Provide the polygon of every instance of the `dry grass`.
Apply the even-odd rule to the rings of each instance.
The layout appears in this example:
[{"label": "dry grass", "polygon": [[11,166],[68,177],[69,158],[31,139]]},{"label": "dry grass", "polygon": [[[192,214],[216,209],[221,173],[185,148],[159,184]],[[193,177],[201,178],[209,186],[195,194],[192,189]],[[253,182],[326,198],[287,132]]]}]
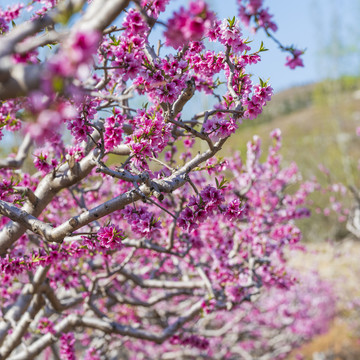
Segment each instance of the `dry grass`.
[{"label": "dry grass", "polygon": [[306,344],[299,349],[293,352],[292,356],[289,356],[288,360],[296,360],[296,355],[300,354],[307,360],[312,360],[315,353],[322,353],[333,354],[333,360],[356,360],[360,359],[360,345],[358,339],[355,338],[347,325],[340,320],[335,320],[328,333],[319,336],[313,339],[310,343]]},{"label": "dry grass", "polygon": [[354,299],[360,299],[360,289],[359,285],[360,265],[359,259],[360,251],[360,242],[348,239],[336,244],[324,243],[308,244],[308,252],[305,253],[289,254],[290,264],[300,271],[310,271],[315,270],[319,273],[321,277],[333,283],[335,293],[338,299],[337,310],[337,315],[330,329],[326,334],[316,337],[312,341],[293,353],[289,360],[295,360],[295,355],[299,353],[303,355],[306,360],[311,359],[315,352],[334,353],[334,357],[329,357],[329,359],[344,359],[342,360],[360,359],[360,325],[359,308],[351,306]]},{"label": "dry grass", "polygon": [[[231,156],[236,150],[240,150],[244,157],[246,153],[246,143],[256,134],[262,138],[264,158],[270,144],[269,133],[276,128],[281,128],[283,136],[283,148],[281,152],[283,159],[283,164],[286,165],[295,160],[305,181],[315,177],[324,185],[327,180],[318,169],[319,164],[325,165],[332,175],[331,182],[341,182],[347,185],[354,185],[360,187],[360,179],[358,175],[358,161],[360,155],[359,139],[354,131],[359,124],[360,112],[359,90],[360,86],[359,80],[355,78],[346,78],[337,82],[329,82],[290,89],[274,96],[272,101],[268,105],[263,115],[254,121],[245,120],[239,129],[237,136],[233,137],[222,151],[220,156]],[[314,214],[310,220],[300,221],[300,227],[303,232],[305,241],[312,242],[327,239],[338,239],[346,235],[345,227],[332,219]],[[314,207],[324,208],[328,205],[326,197],[317,194],[313,197]],[[352,199],[350,196],[347,200],[347,205],[351,205]]]}]

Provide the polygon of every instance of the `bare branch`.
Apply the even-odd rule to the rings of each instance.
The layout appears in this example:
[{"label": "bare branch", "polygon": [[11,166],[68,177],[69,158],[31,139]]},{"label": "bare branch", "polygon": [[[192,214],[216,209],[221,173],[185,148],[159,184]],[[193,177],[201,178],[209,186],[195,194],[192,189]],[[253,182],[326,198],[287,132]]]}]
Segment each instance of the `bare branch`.
[{"label": "bare branch", "polygon": [[6,359],[9,355],[20,343],[28,328],[35,316],[40,310],[44,304],[44,300],[40,294],[36,294],[31,303],[28,309],[22,316],[20,320],[15,328],[11,334],[7,338],[3,345],[0,349],[0,360]]},{"label": "bare branch", "polygon": [[[73,171],[70,170],[69,164],[65,164],[60,167],[57,175],[49,174],[42,179],[37,187],[34,194],[38,199],[36,205],[29,203],[24,204],[21,210],[34,217],[38,217],[58,192],[65,188],[70,186],[84,179],[91,171],[96,164],[94,157],[98,151],[96,149],[79,162],[75,164]],[[27,228],[16,222],[7,223],[0,232],[0,254],[4,254],[11,245],[24,233]]]},{"label": "bare branch", "polygon": [[193,96],[195,92],[195,82],[193,78],[187,82],[187,86],[182,92],[179,97],[174,103],[172,109],[174,117],[175,116],[180,112],[181,112],[184,106]]},{"label": "bare branch", "polygon": [[[15,67],[7,55],[13,54],[15,45],[24,38],[37,32],[46,26],[53,24],[57,13],[55,10],[54,17],[46,16],[36,21],[26,23],[23,28],[18,27],[9,34],[5,41],[2,39],[0,51],[0,99],[4,100],[7,99],[26,95],[32,90],[39,88],[41,79],[43,72],[43,64],[27,65],[17,64]],[[102,31],[112,23],[116,18],[128,5],[131,0],[94,0],[88,7],[84,15],[73,27],[69,36],[73,33],[79,31],[89,31],[93,30]],[[69,1],[70,6],[82,4],[83,0]]]},{"label": "bare branch", "polygon": [[0,169],[3,168],[10,168],[17,169],[21,168],[27,156],[32,145],[32,141],[30,135],[26,134],[23,141],[20,146],[18,150],[17,154],[15,158],[10,158],[10,157],[6,159],[0,160]]},{"label": "bare branch", "polygon": [[148,300],[147,301],[143,301],[138,299],[131,299],[123,296],[117,293],[115,293],[111,292],[109,288],[106,292],[107,295],[111,298],[118,303],[122,303],[134,306],[139,306],[144,307],[146,308],[151,307],[160,302],[168,300],[174,297],[184,295],[188,295],[190,294],[189,290],[180,290],[175,292],[171,292],[164,294],[157,295],[152,297]]},{"label": "bare branch", "polygon": [[[64,223],[54,228],[50,225],[40,221],[36,218],[55,194],[63,188],[71,185],[79,181],[91,171],[94,159],[85,162],[86,171],[78,170],[82,176],[76,175],[77,171],[70,172],[68,166],[65,166],[64,180],[62,174],[50,180],[48,174],[45,179],[48,179],[49,183],[43,183],[46,189],[42,189],[39,185],[35,192],[38,197],[43,196],[49,197],[46,203],[39,201],[40,205],[37,206],[37,211],[28,212],[25,205],[23,210],[15,209],[9,203],[1,202],[0,212],[4,215],[12,219],[16,219],[18,229],[16,234],[22,234],[25,228],[40,234],[48,241],[61,243],[65,237],[84,226],[105,216],[117,210],[123,209],[127,205],[143,198],[143,196],[150,197],[155,188],[164,193],[170,193],[182,186],[188,181],[188,173],[203,162],[209,159],[217,153],[228,138],[225,138],[220,140],[210,149],[203,153],[199,154],[182,167],[167,178],[150,181],[150,186],[146,184],[142,184],[139,188],[140,191],[131,190],[105,202],[98,206],[77,216],[73,217]],[[2,239],[0,234],[0,254],[4,252],[16,240],[15,236]],[[6,234],[16,224],[5,227],[2,232]],[[51,183],[51,192],[48,188]]]},{"label": "bare branch", "polygon": [[40,289],[40,290],[47,298],[51,304],[55,311],[56,311],[60,312],[70,308],[81,303],[84,299],[82,295],[82,294],[77,295],[72,297],[68,300],[62,301],[59,300],[54,291],[48,284],[43,284]]},{"label": "bare branch", "polygon": [[135,274],[124,269],[119,272],[127,278],[131,280],[136,284],[141,287],[146,288],[150,288],[173,289],[189,289],[204,288],[204,282],[196,280],[190,281],[177,281],[163,280],[147,279],[143,279],[139,276]]},{"label": "bare branch", "polygon": [[99,330],[106,334],[116,334],[124,336],[129,336],[140,339],[148,340],[160,344],[173,335],[187,322],[188,322],[201,312],[203,300],[201,299],[192,306],[172,324],[165,329],[162,333],[158,334],[150,333],[144,330],[122,325],[118,323],[110,321],[106,319],[100,319],[91,317],[83,317],[72,314],[67,317],[54,327],[55,333],[53,334],[46,334],[30,345],[29,345],[27,349],[9,358],[9,360],[28,360],[32,359],[48,346],[57,341],[57,340],[62,334],[74,329],[74,327],[79,326],[95,329]]},{"label": "bare branch", "polygon": [[16,301],[5,315],[2,322],[0,324],[0,346],[4,340],[7,335],[12,323],[19,320],[22,315],[25,312],[33,298],[34,294],[38,292],[39,288],[44,281],[46,277],[49,267],[42,267],[40,266],[35,273],[34,278],[32,282],[25,285],[21,293],[17,298]]}]

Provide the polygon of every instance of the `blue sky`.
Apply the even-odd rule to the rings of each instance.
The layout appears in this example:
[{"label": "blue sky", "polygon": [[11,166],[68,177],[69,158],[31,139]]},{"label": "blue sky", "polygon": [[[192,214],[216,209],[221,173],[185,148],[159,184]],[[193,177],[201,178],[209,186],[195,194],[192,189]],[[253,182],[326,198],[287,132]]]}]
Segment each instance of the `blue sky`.
[{"label": "blue sky", "polygon": [[[263,61],[250,69],[254,75],[266,79],[270,78],[270,82],[276,92],[295,86],[312,83],[328,77],[337,77],[343,74],[360,75],[360,0],[302,0],[298,1],[286,0],[265,0],[265,5],[269,6],[279,29],[276,34],[277,38],[286,45],[292,44],[301,49],[307,49],[304,58],[305,67],[291,70],[284,66],[286,54],[282,53],[271,40],[266,38],[263,32],[256,34],[247,33],[250,39],[254,39],[254,50],[258,47],[262,39],[267,47],[271,50],[263,54]],[[218,14],[220,18],[231,18],[238,13],[235,0],[207,0]],[[182,5],[186,6],[189,0],[174,0],[167,13],[169,17],[173,11]],[[5,7],[19,2],[18,0],[0,0],[0,6]],[[157,32],[158,38],[162,39],[163,27],[158,27]],[[208,104],[202,104],[205,108]]]},{"label": "blue sky", "polygon": [[[293,45],[297,48],[307,50],[303,57],[305,67],[292,70],[284,66],[287,54],[280,51],[275,43],[260,30],[256,35],[243,29],[244,34],[253,40],[253,49],[257,49],[262,39],[269,51],[262,54],[262,62],[252,67],[251,72],[256,76],[266,79],[270,78],[270,82],[276,92],[295,86],[316,82],[324,78],[335,77],[345,74],[360,75],[360,0],[303,0],[299,1],[285,0],[265,0],[265,6],[270,8],[270,13],[274,14],[274,19],[279,28],[275,35],[284,45]],[[236,0],[207,0],[213,10],[217,13],[219,18],[231,18],[238,15]],[[186,6],[190,0],[173,0],[165,14],[168,17],[181,6]],[[157,27],[153,36],[161,39],[163,28]]]},{"label": "blue sky", "polygon": [[[307,50],[303,57],[305,66],[292,71],[284,66],[286,54],[281,52],[273,42],[261,31],[257,35],[244,31],[249,38],[254,40],[253,47],[257,49],[262,39],[269,51],[262,54],[263,61],[252,68],[253,74],[264,79],[270,78],[270,82],[276,92],[295,86],[318,81],[327,77],[337,77],[343,74],[350,74],[359,75],[360,69],[360,0],[302,0],[298,1],[288,0],[265,0],[265,6],[269,7],[279,28],[275,35],[284,45],[294,45],[298,48]],[[236,0],[206,0],[217,13],[219,18],[228,18],[238,14]],[[172,12],[182,5],[186,6],[190,0],[172,0],[166,15],[171,16]],[[4,7],[19,2],[18,0],[0,0],[0,6]],[[157,27],[155,37],[162,38],[163,27]]]},{"label": "blue sky", "polygon": [[[255,44],[264,39],[265,46],[271,50],[263,54],[263,62],[253,68],[254,74],[258,75],[265,79],[269,78],[276,92],[294,86],[314,82],[327,77],[337,77],[343,74],[350,74],[359,75],[360,65],[360,22],[360,2],[356,0],[303,0],[299,1],[283,0],[265,0],[265,5],[269,7],[279,28],[275,35],[285,46],[293,44],[300,49],[306,49],[305,55],[303,56],[305,67],[292,70],[284,67],[285,59],[285,54],[281,52],[271,40],[266,38],[262,31],[255,35],[250,33],[248,37],[256,39]],[[238,14],[234,0],[213,0],[211,2],[220,17],[231,17]]]}]

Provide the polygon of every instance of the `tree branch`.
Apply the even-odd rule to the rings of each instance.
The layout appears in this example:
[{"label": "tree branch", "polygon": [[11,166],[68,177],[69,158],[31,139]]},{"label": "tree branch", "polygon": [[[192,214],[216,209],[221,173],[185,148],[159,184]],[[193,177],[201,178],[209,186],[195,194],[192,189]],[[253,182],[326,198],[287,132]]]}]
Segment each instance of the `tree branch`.
[{"label": "tree branch", "polygon": [[[65,165],[65,175],[60,174],[50,181],[51,174],[47,175],[45,179],[48,179],[49,184],[44,183],[45,190],[39,185],[35,192],[39,199],[39,203],[37,211],[30,212],[26,210],[26,206],[21,210],[1,200],[0,213],[16,221],[16,224],[10,224],[3,229],[2,233],[10,233],[12,236],[1,238],[0,232],[0,254],[4,252],[16,239],[14,235],[21,236],[25,228],[42,235],[46,241],[61,243],[66,236],[88,224],[125,207],[125,206],[141,199],[145,196],[151,196],[152,192],[156,189],[164,193],[170,193],[182,186],[188,181],[188,173],[203,162],[208,160],[218,152],[227,139],[225,138],[220,140],[210,149],[203,153],[199,154],[167,178],[150,181],[150,186],[147,184],[142,184],[137,191],[131,190],[116,197],[94,208],[79,215],[73,217],[64,223],[54,228],[49,224],[42,222],[36,218],[50,201],[55,194],[63,188],[71,185],[79,181],[87,175],[91,170],[95,160],[91,157],[85,162],[86,170],[70,171]],[[45,197],[46,203],[40,200],[40,196]],[[12,228],[17,226],[16,233]],[[81,175],[74,175],[79,171]]]},{"label": "tree branch", "polygon": [[27,156],[32,145],[32,141],[30,135],[26,134],[18,150],[16,157],[14,158],[0,159],[0,169],[3,168],[10,168],[17,169],[21,168]]},{"label": "tree branch", "polygon": [[[28,36],[33,34],[39,31],[46,26],[53,24],[57,14],[56,10],[53,16],[46,16],[37,20],[27,23],[19,29],[17,27],[8,35],[6,39],[2,39],[0,51],[0,99],[3,100],[26,95],[31,91],[39,88],[44,68],[44,64],[28,65],[17,64],[15,67],[8,55],[14,52],[15,45]],[[81,19],[75,24],[68,36],[78,31],[102,31],[112,23],[116,18],[128,5],[131,0],[94,0],[87,8],[85,13]],[[78,5],[83,3],[83,0],[75,0],[67,2],[73,9],[74,4]]]},{"label": "tree branch", "polygon": [[159,344],[163,343],[167,339],[175,334],[184,324],[192,319],[199,314],[202,308],[203,298],[192,306],[172,324],[167,327],[162,333],[158,334],[150,333],[144,330],[122,325],[118,323],[103,319],[84,317],[74,314],[70,315],[54,327],[55,333],[53,334],[48,333],[27,347],[27,349],[9,358],[9,360],[30,360],[39,354],[40,354],[43,349],[57,341],[62,334],[74,329],[74,327],[79,326],[95,329],[99,330],[106,334],[116,334],[124,336],[129,336],[135,338],[152,341]]},{"label": "tree branch", "polygon": [[[75,163],[75,166],[72,170],[67,163],[59,167],[57,175],[50,174],[46,175],[39,183],[34,193],[38,200],[35,204],[25,203],[21,210],[24,214],[28,214],[34,217],[38,217],[59,191],[80,181],[86,177],[96,165],[95,157],[97,153],[97,149],[96,149],[78,163]],[[30,225],[26,227],[17,222],[11,222],[6,224],[0,232],[0,255],[5,253],[10,246],[24,233],[26,229],[31,229]],[[18,208],[15,210],[14,217],[16,214]]]}]

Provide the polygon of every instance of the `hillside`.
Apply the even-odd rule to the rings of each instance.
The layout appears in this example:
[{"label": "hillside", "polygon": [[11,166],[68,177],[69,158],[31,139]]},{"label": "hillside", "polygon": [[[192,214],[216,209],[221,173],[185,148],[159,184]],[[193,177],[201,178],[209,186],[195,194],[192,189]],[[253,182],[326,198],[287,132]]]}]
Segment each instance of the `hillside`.
[{"label": "hillside", "polygon": [[[344,78],[336,81],[326,81],[316,84],[293,88],[275,95],[272,100],[267,106],[262,116],[253,121],[246,121],[241,125],[237,136],[231,140],[227,147],[223,151],[222,156],[230,155],[234,151],[239,149],[244,156],[246,149],[246,144],[255,133],[261,137],[265,155],[267,147],[270,143],[269,134],[274,128],[281,128],[283,136],[283,148],[281,152],[283,157],[283,163],[288,164],[295,160],[305,180],[309,180],[315,177],[324,185],[329,181],[319,170],[319,164],[323,165],[330,170],[331,182],[342,182],[345,186],[352,185],[359,186],[360,180],[358,173],[358,160],[360,156],[359,139],[356,135],[356,127],[360,125],[360,79],[354,78]],[[300,225],[303,231],[305,241],[321,241],[328,238],[338,239],[346,235],[345,227],[332,219],[315,212],[316,208],[323,208],[328,205],[324,196],[314,195],[313,215],[311,219],[302,221]],[[351,207],[352,198],[346,199]]]},{"label": "hillside", "polygon": [[[308,177],[317,174],[317,166],[321,163],[328,167],[342,181],[350,181],[348,171],[351,170],[351,178],[357,166],[356,156],[360,155],[360,151],[357,147],[357,137],[355,132],[356,126],[360,124],[360,105],[358,89],[360,89],[360,79],[358,88],[355,79],[349,85],[345,80],[337,82],[331,81],[293,88],[275,95],[265,109],[264,114],[254,121],[245,121],[240,129],[238,138],[234,139],[229,145],[230,149],[239,143],[239,137],[245,150],[245,143],[254,133],[262,137],[264,145],[269,144],[268,135],[271,130],[278,127],[282,129],[284,146],[283,153],[285,162],[296,161],[304,176]],[[350,168],[344,166],[344,157],[349,158]]]},{"label": "hillside", "polygon": [[[355,185],[359,187],[360,179],[358,170],[360,155],[359,139],[356,135],[356,127],[360,126],[360,80],[356,78],[344,78],[337,81],[326,81],[321,83],[294,88],[275,95],[262,116],[254,122],[244,123],[237,139],[232,139],[231,146],[223,151],[227,153],[236,148],[235,144],[239,144],[243,153],[246,148],[245,144],[254,134],[258,134],[263,140],[264,147],[270,144],[268,133],[275,128],[281,128],[283,136],[283,148],[282,152],[284,163],[296,161],[305,181],[315,176],[322,184],[341,181],[346,185]],[[335,291],[338,296],[337,315],[328,333],[317,337],[298,350],[295,350],[288,360],[313,360],[318,359],[327,360],[332,359],[351,360],[360,359],[358,304],[360,294],[358,285],[359,271],[358,257],[360,249],[359,241],[351,241],[343,223],[338,222],[336,216],[327,216],[316,212],[317,208],[326,208],[328,204],[328,196],[318,194],[313,196],[312,217],[300,223],[305,242],[309,242],[307,253],[288,254],[293,266],[301,271],[315,270],[324,278],[335,284]],[[331,176],[328,178],[318,170],[318,164],[322,164],[330,170]],[[351,206],[352,197],[340,199]]]}]

